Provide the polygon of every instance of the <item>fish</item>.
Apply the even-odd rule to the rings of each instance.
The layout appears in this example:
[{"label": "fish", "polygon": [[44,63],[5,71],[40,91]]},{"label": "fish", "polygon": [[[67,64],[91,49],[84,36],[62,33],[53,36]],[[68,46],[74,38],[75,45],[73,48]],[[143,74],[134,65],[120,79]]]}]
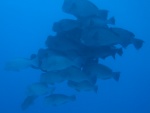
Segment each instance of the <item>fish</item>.
[{"label": "fish", "polygon": [[133,44],[136,49],[139,50],[143,45],[144,41],[140,39],[135,38],[135,35],[131,32],[122,28],[120,28],[114,27],[116,28],[111,27],[113,28],[109,28],[118,35],[122,40],[121,46],[122,45],[125,49],[128,45]]},{"label": "fish", "polygon": [[74,16],[79,19],[88,17],[98,15],[99,11],[99,8],[91,2],[88,0],[64,0],[64,2],[62,8],[62,9],[65,13],[70,14]]},{"label": "fish", "polygon": [[75,95],[69,96],[62,94],[52,94],[50,95],[45,97],[44,102],[48,105],[54,106],[58,106],[69,102],[71,101],[75,101],[76,100],[76,96]]},{"label": "fish", "polygon": [[98,86],[89,82],[89,81],[84,80],[84,81],[79,82],[69,81],[67,83],[68,86],[74,89],[79,92],[82,91],[94,91],[96,94],[98,90]]},{"label": "fish", "polygon": [[65,56],[64,56],[60,54],[50,54],[50,55],[42,59],[42,63],[40,68],[43,70],[47,71],[45,72],[52,71],[56,71],[65,69],[71,66],[79,67],[80,68],[82,64],[82,60],[81,62],[80,58],[70,59]]},{"label": "fish", "polygon": [[38,82],[36,83],[34,83],[28,86],[27,89],[27,95],[30,96],[40,96],[48,94],[52,94],[54,92],[55,88],[56,87],[49,87],[46,83]]},{"label": "fish", "polygon": [[108,28],[100,27],[102,28],[98,27],[100,28],[93,28],[87,29],[84,31],[82,36],[81,39],[80,39],[83,44],[89,46],[93,47],[108,46],[118,45],[118,44],[122,46],[124,48],[126,48],[129,44],[133,44],[134,45],[136,49],[140,49],[141,48],[143,44],[143,40],[135,38],[135,35],[133,33],[123,29],[119,28]]},{"label": "fish", "polygon": [[22,103],[21,106],[21,108],[23,111],[27,109],[34,104],[35,100],[40,96],[42,96],[48,94],[52,94],[54,92],[55,88],[56,87],[48,87],[48,85],[44,83],[36,82],[38,83],[34,83],[28,86],[27,89],[26,93],[26,97]]},{"label": "fish", "polygon": [[106,80],[112,78],[116,81],[119,81],[120,76],[120,72],[113,72],[112,69],[111,69],[108,67],[102,64],[98,63],[88,63],[90,64],[86,63],[88,64],[84,66],[83,69],[84,72],[90,75],[94,75],[95,76],[99,79]]}]

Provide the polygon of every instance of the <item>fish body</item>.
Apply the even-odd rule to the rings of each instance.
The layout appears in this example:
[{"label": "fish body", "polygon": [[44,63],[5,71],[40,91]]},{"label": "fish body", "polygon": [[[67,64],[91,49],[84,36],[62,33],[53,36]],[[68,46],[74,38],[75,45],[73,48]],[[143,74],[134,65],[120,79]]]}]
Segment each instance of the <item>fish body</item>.
[{"label": "fish body", "polygon": [[50,55],[42,59],[41,69],[47,71],[47,72],[50,71],[56,71],[65,69],[71,66],[75,66],[78,67],[79,65],[79,68],[81,64],[80,63],[80,59],[77,58],[73,60],[68,58],[67,57],[60,54],[50,54]]}]

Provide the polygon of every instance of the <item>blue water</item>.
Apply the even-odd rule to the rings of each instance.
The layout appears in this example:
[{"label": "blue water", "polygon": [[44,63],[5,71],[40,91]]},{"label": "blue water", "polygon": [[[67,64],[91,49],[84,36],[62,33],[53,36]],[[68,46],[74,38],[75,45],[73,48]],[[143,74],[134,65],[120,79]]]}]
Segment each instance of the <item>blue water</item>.
[{"label": "blue water", "polygon": [[44,44],[46,39],[49,34],[54,34],[51,29],[54,22],[64,18],[73,18],[73,17],[62,12],[61,8],[62,6],[63,0],[0,0],[0,64],[1,68],[0,81],[0,113],[150,113],[150,32],[149,28],[150,24],[150,2],[146,0],[90,0],[94,3],[100,8],[107,9],[110,11],[110,16],[115,16],[116,20],[116,26],[124,28],[129,30],[135,33],[136,37],[146,41],[141,49],[137,51],[132,45],[125,49],[122,57],[117,56],[116,60],[109,58],[103,61],[105,64],[110,66],[113,70],[117,71],[121,71],[121,76],[119,82],[117,82],[112,79],[105,81],[98,81],[99,89],[97,94],[90,92],[83,92],[79,93],[75,91],[70,89],[64,84],[59,84],[56,92],[70,94],[77,94],[77,100],[57,107],[47,106],[44,105],[42,99],[39,98],[35,103],[35,104],[25,111],[22,111],[20,106],[22,102],[25,97],[25,90],[28,85],[34,82],[38,81],[41,71],[31,69],[27,69],[19,72],[8,72],[3,70],[5,63],[9,60],[18,57],[24,57],[28,58],[32,53],[37,53],[38,49],[45,46]]}]

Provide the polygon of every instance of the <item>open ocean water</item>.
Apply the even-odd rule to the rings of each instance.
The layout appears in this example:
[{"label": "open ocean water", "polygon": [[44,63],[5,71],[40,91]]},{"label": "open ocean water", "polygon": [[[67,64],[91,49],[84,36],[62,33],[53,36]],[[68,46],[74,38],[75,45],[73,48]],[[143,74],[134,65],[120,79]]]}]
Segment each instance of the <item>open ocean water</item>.
[{"label": "open ocean water", "polygon": [[124,51],[123,56],[116,56],[115,61],[113,58],[109,57],[102,61],[102,62],[110,67],[115,71],[121,71],[120,79],[117,83],[114,79],[104,80],[98,80],[97,84],[99,86],[97,94],[93,92],[77,92],[67,87],[65,83],[57,84],[56,93],[64,93],[70,95],[75,94],[77,97],[76,101],[65,104],[58,106],[48,106],[43,103],[42,97],[36,100],[34,104],[24,111],[21,109],[21,105],[26,95],[25,96],[26,87],[31,84],[39,80],[41,72],[40,70],[34,70],[30,68],[17,72],[13,72],[5,71],[4,68],[6,62],[17,57],[22,57],[29,58],[32,53],[37,53],[38,49],[45,47],[45,41],[48,35],[55,34],[52,30],[53,23],[65,18],[73,18],[73,16],[64,13],[61,8],[62,8],[63,0],[0,0],[0,71],[0,113],[150,113],[150,1],[148,0],[91,0],[94,4],[100,8],[109,10],[109,15],[115,17],[116,21],[116,26],[121,27],[133,32],[137,38],[144,40],[143,46],[140,50],[136,50],[132,45],[128,46]]}]

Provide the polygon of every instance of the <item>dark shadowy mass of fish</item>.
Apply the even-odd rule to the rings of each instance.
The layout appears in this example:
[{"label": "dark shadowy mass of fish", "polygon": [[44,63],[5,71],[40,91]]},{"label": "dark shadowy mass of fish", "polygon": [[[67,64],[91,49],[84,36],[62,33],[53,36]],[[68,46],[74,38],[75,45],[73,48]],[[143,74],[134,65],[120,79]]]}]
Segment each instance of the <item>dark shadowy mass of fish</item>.
[{"label": "dark shadowy mass of fish", "polygon": [[[32,67],[33,69],[37,69],[43,71],[38,82],[30,85],[27,89],[26,97],[21,106],[23,110],[24,110],[31,106],[38,97],[46,95],[44,101],[46,104],[56,106],[72,101],[76,100],[76,95],[68,96],[64,94],[55,94],[55,89],[54,85],[62,82],[67,81],[67,86],[79,92],[82,91],[93,91],[98,93],[98,87],[95,83],[100,79],[102,80],[113,79],[118,82],[120,77],[120,72],[115,72],[107,66],[99,63],[99,59],[105,59],[110,56],[115,59],[116,54],[122,57],[123,53],[123,49],[127,48],[128,45],[132,44],[137,50],[141,48],[144,41],[135,37],[134,33],[122,28],[116,27],[111,27],[108,25],[115,25],[115,18],[113,17],[108,18],[108,10],[100,9],[94,4],[88,0],[64,0],[62,8],[63,12],[74,16],[77,19],[63,19],[53,24],[52,29],[57,34],[53,36],[50,34],[45,42],[46,48],[40,48],[37,53],[31,55],[30,59],[20,58],[15,59],[7,63],[5,69],[8,70],[19,71],[28,67]],[[119,48],[115,45],[120,45],[121,47]]]}]

